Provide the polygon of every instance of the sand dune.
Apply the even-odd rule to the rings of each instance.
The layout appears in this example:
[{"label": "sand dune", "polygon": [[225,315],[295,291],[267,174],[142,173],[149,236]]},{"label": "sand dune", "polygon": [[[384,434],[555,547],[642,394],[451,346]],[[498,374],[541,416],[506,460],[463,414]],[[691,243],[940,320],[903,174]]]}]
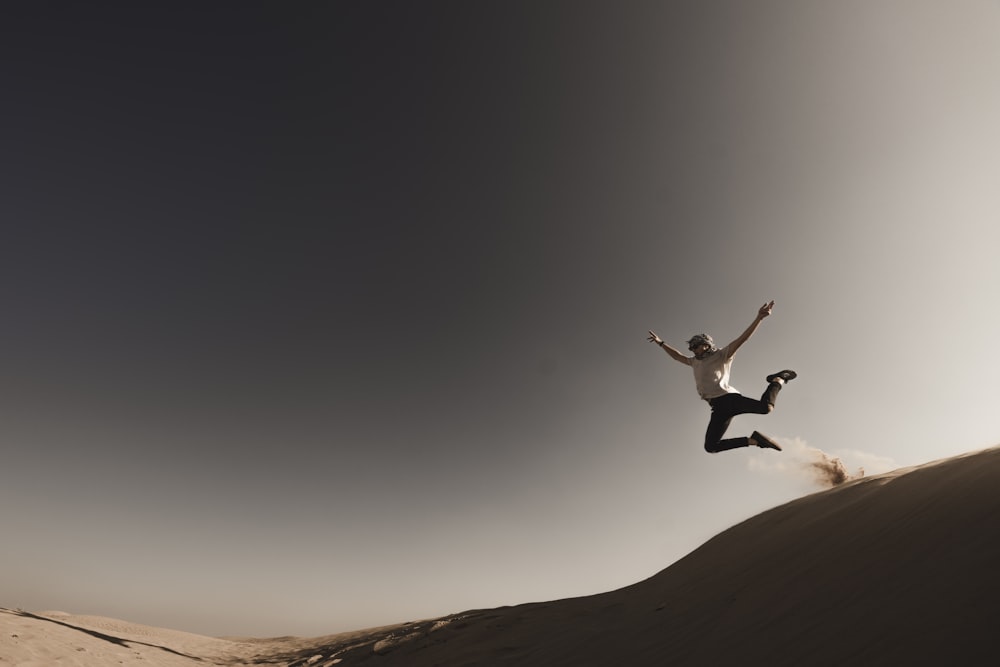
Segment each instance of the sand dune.
[{"label": "sand dune", "polygon": [[394,667],[509,665],[547,667],[593,665],[984,665],[996,663],[991,651],[1000,611],[1000,447],[851,482],[777,507],[723,532],[681,560],[647,580],[619,590],[593,596],[462,613],[438,619],[324,637],[233,641],[203,637],[92,617],[0,610],[0,665],[144,665],[148,667],[183,665],[364,665]]}]

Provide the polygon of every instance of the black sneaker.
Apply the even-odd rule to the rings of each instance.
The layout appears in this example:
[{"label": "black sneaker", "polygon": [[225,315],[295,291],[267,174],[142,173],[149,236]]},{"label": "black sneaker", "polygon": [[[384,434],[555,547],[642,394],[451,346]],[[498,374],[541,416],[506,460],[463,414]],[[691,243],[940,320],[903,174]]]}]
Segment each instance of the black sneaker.
[{"label": "black sneaker", "polygon": [[780,378],[786,383],[797,377],[797,373],[792,370],[785,370],[769,375],[768,375],[766,379],[769,384]]},{"label": "black sneaker", "polygon": [[764,449],[773,449],[778,451],[782,451],[782,447],[766,436],[756,431],[754,431],[750,438],[757,443],[757,447]]}]

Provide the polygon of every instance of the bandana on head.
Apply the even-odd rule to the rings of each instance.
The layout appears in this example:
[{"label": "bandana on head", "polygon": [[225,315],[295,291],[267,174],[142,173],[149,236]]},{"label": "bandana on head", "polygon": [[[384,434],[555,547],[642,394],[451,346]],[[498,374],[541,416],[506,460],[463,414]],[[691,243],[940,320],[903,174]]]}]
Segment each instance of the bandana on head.
[{"label": "bandana on head", "polygon": [[697,345],[706,344],[712,349],[715,349],[714,341],[710,335],[703,333],[694,335],[688,342],[687,341],[689,349]]}]

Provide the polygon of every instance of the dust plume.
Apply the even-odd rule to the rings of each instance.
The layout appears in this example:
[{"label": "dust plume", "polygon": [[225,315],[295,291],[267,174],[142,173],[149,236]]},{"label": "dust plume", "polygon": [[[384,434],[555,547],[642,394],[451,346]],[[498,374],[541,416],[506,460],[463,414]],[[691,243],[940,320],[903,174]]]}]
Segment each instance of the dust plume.
[{"label": "dust plume", "polygon": [[852,479],[864,476],[864,470],[860,468],[856,475],[850,475],[840,458],[831,456],[821,450],[814,448],[808,448],[809,454],[814,458],[805,464],[814,476],[816,483],[824,487],[833,487]]},{"label": "dust plume", "polygon": [[[749,461],[750,470],[779,474],[808,479],[810,483],[825,488],[830,488],[864,476],[865,470],[860,467],[853,474],[839,457],[827,453],[818,448],[808,445],[802,439],[780,439],[784,450],[777,456],[772,454],[756,456]],[[859,452],[848,452],[854,457],[879,463],[876,457]],[[878,469],[884,466],[876,465]]]}]

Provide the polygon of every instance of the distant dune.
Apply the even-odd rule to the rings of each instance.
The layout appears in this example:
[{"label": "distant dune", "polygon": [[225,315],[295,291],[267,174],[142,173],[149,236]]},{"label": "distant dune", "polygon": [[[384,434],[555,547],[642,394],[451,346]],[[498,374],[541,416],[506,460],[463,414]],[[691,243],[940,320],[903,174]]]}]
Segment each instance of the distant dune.
[{"label": "distant dune", "polygon": [[442,618],[326,637],[241,640],[214,639],[93,617],[0,610],[0,665],[142,665],[149,667],[184,665],[284,665],[402,667],[517,665],[523,667],[730,665],[805,666],[840,665],[996,665],[994,634],[1000,626],[1000,447],[850,482],[767,511],[724,532],[650,579],[610,593],[550,602],[465,612]]}]

